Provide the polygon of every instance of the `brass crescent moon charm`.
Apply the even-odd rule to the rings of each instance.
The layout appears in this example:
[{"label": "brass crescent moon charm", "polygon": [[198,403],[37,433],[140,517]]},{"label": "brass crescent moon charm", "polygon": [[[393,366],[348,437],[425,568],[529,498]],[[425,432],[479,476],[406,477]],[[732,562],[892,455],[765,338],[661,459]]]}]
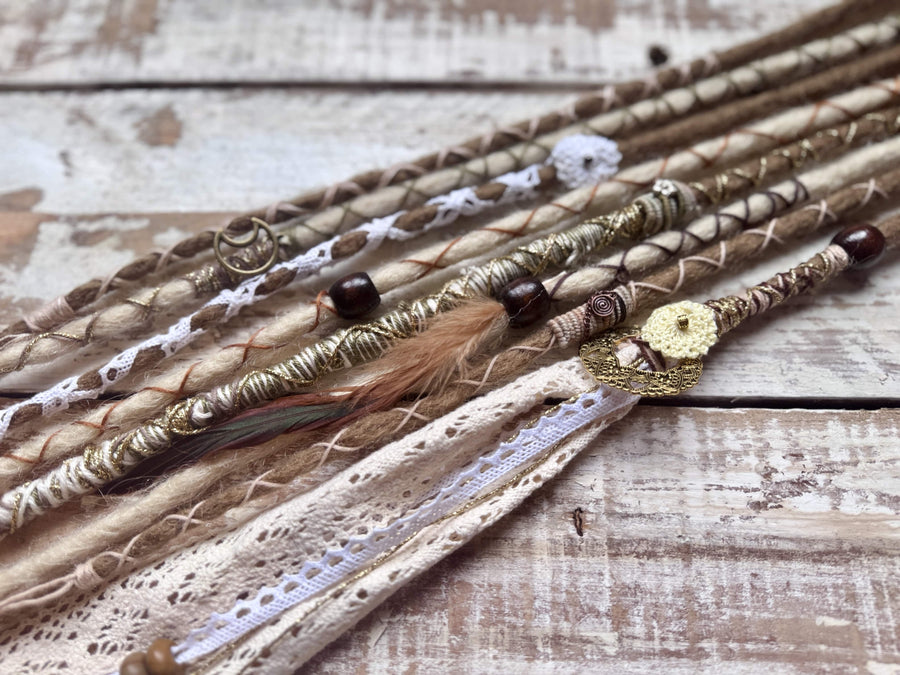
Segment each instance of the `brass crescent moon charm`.
[{"label": "brass crescent moon charm", "polygon": [[[273,267],[278,260],[279,240],[267,222],[255,217],[251,217],[252,229],[246,235],[234,237],[230,236],[222,229],[215,234],[213,244],[214,252],[217,260],[221,266],[231,273],[241,276],[251,276],[264,273]],[[230,264],[220,249],[223,243],[234,248],[246,248],[255,244],[260,237],[260,230],[264,231],[266,235],[272,242],[272,250],[270,256],[261,266],[251,269],[241,269]]]},{"label": "brass crescent moon charm", "polygon": [[625,339],[639,337],[641,332],[634,327],[609,331],[592,341],[584,344],[581,348],[579,354],[583,364],[595,379],[612,387],[624,390],[630,393],[646,397],[658,397],[676,395],[696,385],[702,372],[702,363],[699,359],[687,358],[665,371],[652,371],[621,365],[615,353],[617,344]]}]

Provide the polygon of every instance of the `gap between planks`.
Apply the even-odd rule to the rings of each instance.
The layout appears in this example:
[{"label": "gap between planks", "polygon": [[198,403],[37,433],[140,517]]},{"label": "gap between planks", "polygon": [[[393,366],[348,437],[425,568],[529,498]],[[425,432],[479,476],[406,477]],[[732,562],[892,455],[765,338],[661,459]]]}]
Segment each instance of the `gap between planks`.
[{"label": "gap between planks", "polygon": [[382,81],[321,81],[301,79],[266,81],[242,80],[190,80],[186,81],[168,80],[125,82],[89,81],[71,83],[59,81],[43,83],[30,83],[0,82],[0,93],[83,93],[116,92],[151,90],[158,91],[232,91],[239,90],[262,91],[285,91],[308,90],[315,92],[377,93],[382,94],[426,91],[493,93],[503,92],[568,94],[600,89],[610,83],[604,82],[587,82],[576,80],[555,80],[551,82],[469,81],[388,80]]}]

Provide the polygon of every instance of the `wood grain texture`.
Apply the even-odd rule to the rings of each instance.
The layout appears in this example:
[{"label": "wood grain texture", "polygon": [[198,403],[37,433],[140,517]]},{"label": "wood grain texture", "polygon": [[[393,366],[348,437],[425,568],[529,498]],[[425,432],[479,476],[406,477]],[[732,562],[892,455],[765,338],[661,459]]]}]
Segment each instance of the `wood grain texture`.
[{"label": "wood grain texture", "polygon": [[0,82],[12,85],[36,84],[50,86],[79,84],[161,82],[171,83],[296,81],[309,82],[433,82],[594,83],[634,76],[647,68],[649,44],[663,44],[677,61],[686,60],[774,30],[825,4],[822,0],[796,0],[778,5],[734,0],[692,0],[688,2],[625,0],[542,2],[535,0],[505,0],[489,3],[478,0],[316,0],[300,3],[283,0],[261,3],[248,0],[214,3],[164,2],[157,0],[89,0],[85,2],[22,3],[17,0],[2,0],[0,10]]},{"label": "wood grain texture", "polygon": [[[900,420],[896,410],[878,412],[662,409],[640,406],[512,515],[405,588],[323,652],[300,672],[341,674],[391,672],[590,673],[893,673],[900,667],[900,645],[895,614],[900,595],[897,530],[900,503],[894,446]],[[579,507],[584,514],[583,536],[578,536],[571,515]]]},{"label": "wood grain texture", "polygon": [[[303,673],[721,673],[899,673],[900,663],[898,412],[900,389],[900,303],[896,291],[900,258],[895,254],[881,268],[840,279],[820,297],[798,299],[730,335],[708,360],[702,383],[672,406],[643,405],[516,513],[410,585],[317,657]],[[5,324],[89,277],[106,275],[138,254],[173,244],[188,232],[220,227],[231,213],[269,203],[370,168],[400,161],[521,118],[559,107],[583,86],[646,74],[648,45],[659,42],[678,62],[774,30],[826,1],[656,0],[565,1],[337,0],[199,3],[170,0],[93,0],[34,3],[0,0],[0,163],[0,323]],[[258,326],[329,285],[328,275],[288,289],[176,357],[184,365],[249,336]],[[828,241],[829,233],[688,295],[695,299],[730,293],[794,264]],[[110,357],[121,344],[95,346],[62,365],[0,380],[0,396],[34,390]],[[435,83],[436,89],[367,89],[373,83]],[[98,85],[124,90],[61,92]],[[573,510],[581,509],[583,537],[576,532]],[[460,83],[485,86],[479,91],[449,88]],[[287,82],[315,83],[315,88],[280,86]]]}]

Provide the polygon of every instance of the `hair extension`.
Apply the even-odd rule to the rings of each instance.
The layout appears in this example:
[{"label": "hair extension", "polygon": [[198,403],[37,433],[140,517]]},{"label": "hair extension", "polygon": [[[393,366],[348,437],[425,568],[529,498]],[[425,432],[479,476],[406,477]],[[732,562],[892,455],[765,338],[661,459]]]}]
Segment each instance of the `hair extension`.
[{"label": "hair extension", "polygon": [[[866,206],[877,196],[885,200],[900,196],[900,170],[892,170],[877,178],[839,190],[815,203],[770,220],[766,224],[739,234],[733,234],[747,225],[746,211],[739,202],[718,213],[695,221],[682,232],[664,232],[628,250],[605,259],[600,264],[572,273],[565,273],[547,283],[556,289],[554,298],[568,301],[582,299],[594,291],[606,288],[613,280],[626,279],[678,256],[692,255],[639,282],[629,282],[613,291],[631,299],[628,313],[611,314],[608,320],[587,333],[567,334],[560,327],[582,322],[586,305],[550,321],[549,326],[521,344],[503,352],[501,358],[482,358],[462,380],[416,402],[414,417],[404,410],[372,414],[353,422],[339,433],[340,444],[352,447],[375,447],[403,429],[439,414],[478,392],[488,372],[493,382],[502,381],[554,345],[561,347],[570,346],[596,332],[610,327],[613,319],[622,320],[646,298],[657,302],[662,294],[675,293],[687,283],[723,270],[726,257],[733,266],[766,250],[771,241],[804,236]],[[723,235],[732,237],[694,254],[702,246],[716,240]],[[900,221],[893,217],[883,225],[889,230],[897,226]],[[693,277],[688,277],[681,269],[692,264]],[[681,281],[677,284],[671,283],[672,274]],[[439,401],[441,407],[436,410],[430,406]],[[633,287],[641,289],[640,293],[627,290]],[[448,392],[458,389],[451,398]]]},{"label": "hair extension", "polygon": [[[373,217],[413,208],[424,200],[495,175],[545,161],[554,144],[567,134],[584,133],[619,138],[680,118],[705,107],[758,91],[772,81],[782,82],[791,75],[803,75],[828,60],[837,40],[845,57],[863,51],[861,38],[853,34],[830,40],[824,40],[700,82],[691,87],[671,91],[658,97],[592,119],[583,124],[567,127],[563,133],[547,134],[525,144],[480,158],[457,168],[443,170],[315,214],[283,234],[286,256],[295,255],[326,237]],[[157,309],[178,307],[203,293],[231,287],[237,280],[215,264],[97,313],[70,321],[52,331],[26,336],[7,336],[0,348],[0,374],[22,369],[29,364],[47,362],[97,340],[135,332]],[[847,82],[861,82],[894,74],[900,59],[900,45],[880,51],[813,76],[685,120],[666,133],[665,129],[650,132],[648,137],[634,139],[634,156],[641,157],[723,131],[788,105],[797,105],[841,90]],[[885,41],[892,44],[900,33],[900,17],[892,17],[870,28]],[[247,248],[242,255],[247,265],[254,267],[268,259],[269,250],[264,246]],[[631,146],[622,145],[624,157],[630,157]]]},{"label": "hair extension", "polygon": [[534,166],[521,172],[506,175],[502,181],[490,185],[502,187],[481,200],[478,191],[466,188],[455,191],[433,206],[425,218],[411,220],[397,214],[365,224],[347,234],[319,245],[291,260],[279,263],[266,273],[244,280],[234,291],[224,290],[200,309],[180,319],[167,330],[120,352],[103,366],[65,380],[6,410],[0,417],[0,439],[4,438],[16,414],[24,410],[40,408],[42,415],[65,409],[76,401],[94,399],[120,380],[138,374],[175,354],[217,324],[226,322],[242,309],[272,295],[293,281],[310,276],[341,258],[347,258],[360,251],[374,249],[387,239],[405,241],[423,232],[450,224],[463,212],[473,215],[497,205],[532,196],[536,188],[546,181],[561,179],[569,187],[596,184],[615,173],[616,164],[621,157],[613,142],[601,137],[573,136],[560,142],[552,155],[553,165],[541,167]]},{"label": "hair extension", "polygon": [[[332,482],[269,514],[253,526],[226,538],[232,551],[240,548],[242,557],[224,562],[227,566],[219,572],[225,579],[224,600],[234,604],[230,610],[220,614],[222,594],[204,628],[189,635],[176,649],[180,662],[190,661],[197,665],[196,659],[220,646],[240,644],[245,628],[266,624],[275,626],[275,635],[264,636],[263,644],[270,648],[279,641],[282,629],[274,619],[273,610],[281,611],[293,607],[292,596],[279,598],[272,606],[266,607],[277,595],[290,593],[290,588],[345,591],[345,584],[335,587],[336,582],[345,579],[358,579],[364,565],[369,570],[383,562],[384,553],[393,553],[395,545],[401,545],[429,524],[439,522],[428,509],[430,504],[445,505],[441,483],[433,487],[421,477],[434,477],[433,466],[436,462],[461,481],[476,480],[469,491],[462,491],[456,498],[483,497],[494,499],[496,492],[486,492],[500,483],[504,486],[524,483],[539,484],[544,479],[539,475],[528,481],[521,481],[520,465],[511,466],[512,471],[480,476],[511,452],[532,462],[539,457],[551,460],[548,467],[561,462],[548,451],[557,439],[563,438],[583,424],[580,418],[571,418],[565,415],[549,414],[557,420],[548,430],[540,421],[525,427],[518,437],[529,436],[537,440],[534,454],[529,455],[520,443],[506,442],[494,453],[447,458],[445,448],[439,441],[434,447],[428,447],[428,431],[362,461],[353,472],[347,472]],[[847,253],[829,248],[818,257],[751,290],[751,295],[760,289],[759,309],[765,309],[772,302],[761,297],[771,292],[777,294],[776,301],[807,289],[829,274],[829,268],[840,267]],[[159,578],[163,585],[154,592],[152,583],[142,592],[149,574],[144,574],[130,586],[122,585],[123,593],[111,588],[111,601],[95,613],[87,612],[89,625],[97,625],[109,620],[104,613],[130,606],[129,596],[135,594],[143,599],[144,595],[164,598],[183,577],[176,571],[181,561],[189,559],[193,570],[198,556],[203,560],[212,546],[206,545],[163,564]],[[299,530],[310,535],[301,540],[298,562],[295,549],[279,560],[286,560],[288,575],[297,571],[297,564],[304,563],[299,571],[306,573],[304,579],[284,575],[285,571],[276,567],[261,570],[254,564],[260,545],[290,548],[298,546],[291,533]],[[141,623],[148,613],[155,614],[161,609],[172,611],[171,607],[148,601],[144,617],[134,617],[136,626],[118,627],[117,643],[132,647],[135,632],[146,642],[160,626]],[[470,438],[469,442],[451,446],[450,451],[468,452],[474,439],[476,448],[480,430],[497,424],[495,419],[466,425],[465,432]],[[404,473],[400,488],[408,486],[411,490],[402,497],[411,501],[392,505],[385,502],[394,491],[386,482],[397,480],[397,471]],[[319,573],[337,564],[337,579],[330,573],[309,585],[304,582],[315,577],[306,561],[322,560],[317,569]],[[338,514],[324,512],[333,508],[330,498],[324,500],[322,490],[334,492],[338,502],[346,507]],[[252,599],[253,593],[246,588],[270,585],[273,575],[278,582],[297,580],[293,584],[279,583],[276,589],[264,589]],[[536,375],[542,391],[534,392],[532,387],[526,388],[531,395],[546,393],[545,386],[557,376]],[[363,516],[368,526],[359,540],[350,529]],[[243,659],[267,656],[255,648],[249,651],[242,645],[239,650]],[[522,395],[493,395],[504,409],[506,399],[520,400]],[[442,423],[433,427],[436,438],[442,438],[440,431],[453,428],[452,424]],[[465,421],[466,413],[475,413],[478,406],[473,402],[474,409],[458,411],[459,421]],[[596,414],[602,416],[612,412],[602,404],[593,408]],[[446,548],[431,532],[427,544],[437,541],[436,551]],[[234,621],[249,612],[252,616],[246,622]],[[562,381],[577,379],[561,373],[558,379]],[[297,616],[289,613],[289,625],[294,626]],[[418,519],[415,514],[420,508],[427,519]],[[899,229],[888,235],[892,241],[900,234]],[[721,299],[706,304],[713,307],[723,304]],[[363,591],[355,596],[363,600],[370,594]],[[605,397],[607,388],[601,384],[599,393]],[[414,459],[425,460],[425,466],[417,466]],[[388,509],[384,517],[371,513]],[[417,453],[410,447],[412,443],[424,453]],[[458,504],[447,502],[448,512]],[[466,484],[455,480],[449,484],[454,486]],[[564,364],[557,364],[556,369],[565,369]],[[348,522],[337,522],[349,515]],[[397,524],[391,531],[387,524]],[[262,597],[262,593],[270,592],[270,596]],[[558,410],[567,409],[568,402]],[[464,472],[453,471],[460,466]],[[593,398],[595,406],[601,400]],[[200,606],[201,616],[206,611]],[[732,299],[723,299],[729,305]]]},{"label": "hair extension", "polygon": [[[849,82],[857,84],[894,75],[900,58],[900,46],[895,45],[900,27],[900,16],[891,16],[878,24],[878,31],[885,47],[831,68],[809,75],[816,62],[829,61],[831,52],[837,48],[830,40],[820,41],[696,83],[686,88],[669,91],[654,99],[645,100],[628,107],[603,114],[500,152],[491,154],[455,169],[439,171],[381,191],[378,198],[380,214],[413,207],[428,197],[499,174],[544,161],[555,144],[564,136],[577,133],[614,138],[624,150],[625,163],[631,161],[626,141],[644,130],[654,133],[660,126],[688,116],[697,123],[687,129],[680,128],[673,148],[711,136],[708,127],[732,129],[719,126],[725,102],[733,124],[740,124],[772,113],[780,107],[803,104],[844,90]],[[309,225],[322,233],[347,228],[372,214],[374,195],[354,203],[352,214],[343,208],[321,213],[303,223],[300,230],[287,230],[288,236],[309,237]],[[860,52],[857,36],[839,38],[844,50],[855,55]],[[714,106],[714,110],[703,113],[698,112]]]},{"label": "hair extension", "polygon": [[160,416],[110,440],[85,448],[81,456],[67,460],[48,474],[32,482],[24,491],[7,493],[2,499],[0,522],[14,531],[32,516],[85,493],[89,485],[98,488],[123,475],[136,464],[159,453],[177,439],[232,418],[236,413],[312,384],[325,372],[376,358],[391,341],[410,336],[429,318],[458,304],[461,300],[490,294],[513,279],[526,273],[537,274],[551,266],[570,265],[588,253],[604,247],[620,238],[639,239],[672,226],[692,210],[691,193],[686,187],[670,182],[666,186],[640,198],[626,208],[558,234],[553,234],[516,249],[510,254],[491,260],[488,264],[467,270],[464,275],[447,283],[440,291],[403,306],[373,321],[341,330],[276,365],[249,373],[238,380],[171,405]]},{"label": "hair extension", "polygon": [[[382,170],[370,171],[323,189],[304,194],[288,203],[280,203],[232,221],[225,229],[230,235],[246,232],[248,217],[257,217],[274,224],[301,214],[311,214],[369,192],[436,170],[458,164],[562,128],[578,120],[592,117],[616,107],[626,106],[663,91],[688,85],[700,78],[708,77],[722,70],[731,70],[775,52],[792,48],[810,40],[823,38],[883,14],[883,3],[878,0],[847,0],[812,14],[777,32],[718,53],[713,53],[685,64],[653,72],[644,80],[607,86],[602,91],[581,97],[562,110],[503,127],[412,161],[398,164]],[[118,286],[120,282],[135,282],[149,275],[158,273],[176,259],[189,259],[210,249],[213,232],[203,232],[178,242],[163,253],[151,253],[130,263],[103,279],[96,279],[81,285],[4,330],[0,335],[47,332],[74,318],[75,314]]]},{"label": "hair extension", "polygon": [[[164,415],[131,431],[86,448],[81,456],[66,461],[47,474],[3,495],[0,519],[11,532],[46,510],[122,476],[141,461],[166,449],[173,441],[231,417],[236,412],[277,397],[315,380],[318,375],[311,370],[344,365],[352,360],[370,360],[383,349],[386,339],[396,339],[400,331],[408,333],[427,316],[449,307],[443,298],[449,298],[453,304],[475,292],[483,293],[495,285],[507,264],[535,275],[554,257],[563,260],[575,252],[587,251],[573,238],[570,246],[558,247],[562,240],[553,237],[538,247],[538,241],[516,250],[523,256],[520,264],[511,256],[468,272],[464,278],[447,284],[441,293],[411,305],[408,314],[396,312],[380,320],[343,334],[339,333],[319,345],[304,351],[281,364],[250,374],[233,384],[218,387],[206,394],[192,397],[168,408]],[[880,170],[892,162],[900,151],[900,137],[855,152],[846,159],[813,171],[752,196],[694,224],[714,228],[711,237],[721,236],[723,223],[739,223],[743,226],[769,217],[806,198],[823,195],[836,186]],[[352,346],[344,341],[360,335],[359,330],[371,331],[374,341]],[[650,226],[651,233],[660,229],[652,221],[638,226]],[[606,232],[601,225],[600,242],[608,242]],[[606,223],[617,223],[620,216],[612,216]],[[654,197],[663,202],[673,197]]]},{"label": "hair extension", "polygon": [[[464,369],[469,358],[480,349],[484,342],[493,341],[506,328],[507,316],[500,301],[487,302],[483,301],[465,305],[449,313],[432,328],[431,323],[419,334],[389,348],[376,364],[379,374],[363,384],[351,388],[338,403],[347,414],[371,413],[394,404],[406,395],[428,393],[442,386],[456,369]],[[691,199],[701,206],[716,205],[735,198],[776,178],[799,168],[809,159],[821,160],[854,146],[864,145],[870,141],[895,134],[897,129],[897,108],[882,114],[870,115],[859,123],[855,122],[823,132],[787,147],[779,148],[767,155],[697,182],[690,183]],[[265,406],[257,412],[261,425],[268,412]],[[462,340],[459,347],[452,347],[454,334]],[[275,412],[281,409],[282,403],[274,403]],[[466,316],[471,316],[473,322],[466,326]],[[179,455],[184,444],[178,442]],[[342,422],[340,416],[330,423]]]},{"label": "hair extension", "polygon": [[[781,244],[784,239],[804,237],[825,226],[832,226],[844,218],[846,213],[865,207],[865,203],[859,203],[860,197],[867,199],[877,194],[885,199],[895,199],[900,191],[900,172],[894,171],[875,180],[857,185],[781,219],[770,221],[768,226],[752,229],[686,257],[640,280],[633,280],[607,291],[599,291],[586,303],[552,320],[548,324],[555,344],[563,349],[581,343],[623,321],[643,308],[656,306],[668,296],[673,295],[694,284],[696,279],[718,273],[728,265],[730,269],[757,256],[773,243]],[[892,233],[900,227],[900,216],[895,215],[881,221],[878,228]],[[621,313],[609,312],[605,309],[608,305],[617,305],[625,309]],[[580,288],[592,275],[586,274],[587,279],[577,280]]]},{"label": "hair extension", "polygon": [[[309,274],[332,261],[336,249],[341,248],[346,236],[315,248],[290,262],[277,265],[268,273],[243,282],[235,293],[226,291],[196,312],[181,319],[165,333],[154,337],[122,352],[105,365],[75,378],[71,378],[7,410],[3,421],[10,420],[20,411],[39,404],[44,415],[50,401],[54,410],[63,409],[74,401],[95,398],[111,385],[130,374],[138,373],[140,368],[148,368],[177,351],[217,322],[226,320],[246,305],[274,292],[299,276]],[[411,236],[407,227],[397,229],[395,217],[381,222],[372,223],[370,228],[353,231],[363,237],[353,237],[353,248],[360,250],[371,238],[376,244],[387,236]],[[705,187],[699,182],[694,189],[696,198],[716,203],[727,197],[724,185],[729,185],[727,172]],[[731,187],[736,184],[734,176],[750,177],[741,186],[758,185],[771,172],[764,161],[747,172],[743,169],[732,176]],[[795,168],[809,156],[815,156],[824,151],[828,138],[825,144],[805,144],[800,156],[784,164],[784,168]],[[600,153],[592,164],[602,177],[613,171]],[[572,150],[580,157],[583,151],[592,149],[588,137]],[[434,223],[443,224],[451,220],[447,215],[439,218],[437,210],[431,214]],[[869,134],[857,131],[853,136],[857,143],[871,138]],[[394,392],[400,393],[399,380],[391,375]],[[542,175],[535,169],[533,179],[526,179],[528,186]],[[392,403],[391,397],[381,397],[384,405]],[[559,158],[561,162],[568,157],[568,153]],[[0,427],[0,439],[6,430]],[[839,134],[838,138],[844,146],[843,136]],[[501,185],[513,184],[511,179]],[[711,189],[718,193],[712,198]],[[419,222],[418,229],[425,227]],[[607,148],[601,147],[607,155]]]},{"label": "hair extension", "polygon": [[[513,378],[551,347],[566,347],[590,336],[585,332],[571,337],[554,326],[572,323],[558,318],[520,343],[492,357],[484,357],[472,369],[468,377],[416,402],[413,409],[398,408],[356,421],[330,439],[321,432],[284,437],[279,443],[287,452],[277,455],[267,448],[268,461],[257,467],[258,477],[246,481],[247,471],[236,471],[232,483],[191,507],[186,517],[163,517],[148,528],[148,513],[167,513],[184,500],[187,487],[198,483],[197,474],[224,477],[235,460],[230,457],[209,457],[203,464],[215,463],[224,473],[212,467],[188,467],[140,497],[145,509],[130,508],[135,514],[126,517],[118,508],[105,517],[109,526],[96,525],[78,535],[78,542],[60,542],[58,550],[30,555],[27,567],[19,564],[0,577],[0,598],[17,589],[24,589],[0,605],[0,613],[15,612],[50,602],[61,587],[63,593],[93,590],[123,571],[142,567],[202,537],[211,537],[306,488],[292,482],[317,464],[318,446],[324,446],[325,456],[336,446],[349,450],[379,447],[442,415],[494,384]],[[900,170],[893,170],[867,183],[844,189],[817,203],[780,217],[711,246],[639,280],[633,280],[615,290],[634,297],[633,312],[656,303],[664,297],[737,266],[767,251],[773,243],[806,236],[868,206],[876,196],[885,201],[900,196]],[[611,263],[562,277],[557,293],[569,299],[582,299],[593,290],[604,288],[621,273],[634,275],[634,265],[617,258]],[[85,538],[98,531],[106,535],[92,545],[95,551],[103,550],[110,538],[130,542],[123,553],[98,553],[51,583],[50,575],[73,565],[72,548],[86,545]],[[691,250],[696,238],[684,237],[684,247],[672,247],[669,241],[664,249],[670,258]],[[892,216],[878,224],[886,234],[900,230],[900,216]],[[573,316],[575,325],[581,326],[583,306],[563,316]],[[585,283],[578,281],[578,275],[595,277]],[[117,528],[117,535],[111,535],[108,528]]]},{"label": "hair extension", "polygon": [[[505,327],[507,317],[502,303],[495,301],[478,303],[449,314],[460,314],[458,318],[443,320],[454,325],[454,331],[465,337],[466,350],[446,354],[446,361],[441,361],[441,345],[449,340],[443,329],[432,332],[430,325],[419,335],[389,349],[377,362],[381,375],[350,390],[349,399],[353,406],[364,407],[369,414],[397,402],[403,395],[428,393],[442,386],[453,370],[464,369],[469,357],[477,351],[483,342],[479,336],[483,333],[487,342],[495,342],[499,331]],[[688,185],[697,204],[702,207],[719,205],[801,167],[810,159],[820,161],[855,147],[896,134],[898,127],[900,109],[894,108],[881,113],[871,114],[860,120],[821,132],[786,147],[781,147],[764,156]],[[467,328],[463,317],[473,313],[473,325]],[[417,358],[406,358],[408,352],[422,354]],[[432,376],[441,372],[444,376]]]},{"label": "hair extension", "polygon": [[[373,273],[376,286],[384,291],[415,281],[432,269],[459,261],[475,253],[493,249],[528,232],[536,232],[579,214],[611,207],[660,176],[687,177],[698,168],[721,165],[773,147],[821,127],[851,119],[861,113],[897,100],[899,80],[867,86],[825,102],[790,111],[668,157],[626,170],[601,188],[577,191],[551,204],[532,211],[511,215],[488,227],[469,234],[444,246],[432,247],[408,260],[394,263]],[[213,385],[217,379],[234,372],[246,360],[246,351],[226,348],[216,358],[204,360],[184,372],[165,375],[130,398],[104,407],[93,413],[82,423],[64,427],[51,438],[22,446],[0,458],[0,476],[16,477],[37,460],[53,461],[94,438],[107,427],[129,425],[176,399],[181,392],[188,393]],[[282,343],[298,333],[320,324],[328,315],[321,316],[319,302],[314,308],[297,310],[253,337],[253,344],[265,348]],[[272,363],[284,354],[283,349],[268,349],[261,364]]]}]

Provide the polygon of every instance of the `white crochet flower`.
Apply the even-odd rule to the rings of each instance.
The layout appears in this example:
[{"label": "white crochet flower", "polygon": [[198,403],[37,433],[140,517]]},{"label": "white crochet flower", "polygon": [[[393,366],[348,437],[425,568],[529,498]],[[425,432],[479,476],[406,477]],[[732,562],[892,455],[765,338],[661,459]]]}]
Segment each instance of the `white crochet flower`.
[{"label": "white crochet flower", "polygon": [[641,330],[642,337],[647,341],[651,348],[670,358],[695,358],[707,354],[709,347],[716,343],[718,338],[714,312],[709,306],[689,301],[683,301],[660,307],[652,313]]},{"label": "white crochet flower", "polygon": [[613,176],[618,170],[618,165],[622,158],[615,141],[602,136],[593,136],[577,134],[562,139],[555,146],[548,160],[556,169],[558,180],[570,188],[582,187],[599,183]]}]

